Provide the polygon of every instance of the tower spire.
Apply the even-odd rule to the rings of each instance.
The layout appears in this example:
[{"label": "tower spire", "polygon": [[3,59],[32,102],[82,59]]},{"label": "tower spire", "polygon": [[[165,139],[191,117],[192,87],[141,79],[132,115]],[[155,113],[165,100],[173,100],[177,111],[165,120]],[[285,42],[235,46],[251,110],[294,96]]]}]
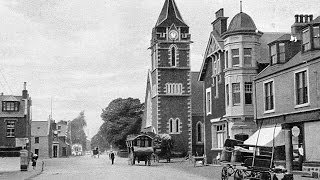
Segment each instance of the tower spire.
[{"label": "tower spire", "polygon": [[240,0],[240,13],[242,13],[242,0]]}]

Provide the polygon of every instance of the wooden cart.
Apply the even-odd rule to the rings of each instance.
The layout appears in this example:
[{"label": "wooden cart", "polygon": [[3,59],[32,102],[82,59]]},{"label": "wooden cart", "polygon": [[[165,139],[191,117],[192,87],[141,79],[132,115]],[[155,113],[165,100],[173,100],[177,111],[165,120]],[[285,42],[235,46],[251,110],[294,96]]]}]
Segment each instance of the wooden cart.
[{"label": "wooden cart", "polygon": [[150,136],[146,134],[141,134],[137,135],[129,135],[127,138],[126,143],[128,150],[128,161],[130,165],[134,165],[136,160],[137,160],[138,163],[140,163],[140,161],[145,161],[145,165],[151,165],[151,155],[153,154],[152,141],[153,138]]},{"label": "wooden cart", "polygon": [[222,152],[220,162],[223,166],[221,173],[221,179],[226,180],[230,177],[233,176],[235,180],[248,179],[258,179],[265,180],[282,179],[284,176],[284,179],[293,179],[292,177],[286,176],[286,169],[280,168],[275,167],[274,162],[274,152],[275,147],[262,146],[252,145],[247,145],[240,141],[236,140],[227,139],[225,145],[224,149]]}]

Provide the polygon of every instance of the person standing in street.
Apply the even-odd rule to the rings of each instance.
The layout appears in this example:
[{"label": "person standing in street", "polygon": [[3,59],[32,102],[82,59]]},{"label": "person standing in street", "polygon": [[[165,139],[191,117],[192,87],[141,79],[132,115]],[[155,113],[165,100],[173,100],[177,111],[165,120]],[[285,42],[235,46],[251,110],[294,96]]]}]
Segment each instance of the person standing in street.
[{"label": "person standing in street", "polygon": [[111,160],[112,166],[114,164],[114,160],[115,156],[113,151],[111,151],[109,155],[109,156]]},{"label": "person standing in street", "polygon": [[36,164],[38,157],[37,153],[36,155],[35,153],[32,157],[32,163],[33,169],[36,169]]}]

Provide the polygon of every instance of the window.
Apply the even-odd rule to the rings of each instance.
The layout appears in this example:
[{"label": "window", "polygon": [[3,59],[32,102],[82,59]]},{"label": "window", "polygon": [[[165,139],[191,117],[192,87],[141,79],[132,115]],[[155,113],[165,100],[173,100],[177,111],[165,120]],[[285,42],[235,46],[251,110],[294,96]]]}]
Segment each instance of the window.
[{"label": "window", "polygon": [[175,132],[178,133],[179,131],[179,126],[180,128],[179,124],[180,126],[180,120],[178,118],[174,121],[176,121],[175,124]]},{"label": "window", "polygon": [[313,38],[314,48],[320,48],[320,37],[319,26],[314,26],[313,29]]},{"label": "window", "polygon": [[175,119],[171,118],[169,120],[169,133],[179,133],[180,131],[180,119],[178,118]]},{"label": "window", "polygon": [[39,155],[39,149],[35,149],[35,154]]},{"label": "window", "polygon": [[176,49],[177,48],[173,47],[171,49],[171,66],[174,67],[176,66]]},{"label": "window", "polygon": [[39,137],[35,137],[35,144],[39,143]]},{"label": "window", "polygon": [[172,133],[173,133],[173,119],[170,119],[169,122],[169,132]]},{"label": "window", "polygon": [[277,62],[277,44],[275,44],[271,46],[271,60],[272,64],[276,64]]},{"label": "window", "polygon": [[211,114],[211,88],[207,88],[206,91],[206,111],[207,115],[210,114]]},{"label": "window", "polygon": [[285,62],[285,43],[279,43],[279,54],[280,62],[283,62],[281,63]]},{"label": "window", "polygon": [[250,82],[245,82],[245,104],[252,104],[252,83]]},{"label": "window", "polygon": [[225,67],[228,68],[229,67],[228,60],[228,51],[226,51],[225,54]]},{"label": "window", "polygon": [[203,127],[201,126],[203,126],[201,122],[198,122],[196,126],[197,130],[196,128],[197,136],[197,142],[202,142],[203,134]]},{"label": "window", "polygon": [[216,128],[217,144],[217,148],[223,148],[224,146],[225,136],[226,130],[225,132],[226,126],[225,124],[222,125],[217,125]]},{"label": "window", "polygon": [[226,87],[226,100],[227,102],[226,103],[228,107],[229,105],[229,84],[227,84]]},{"label": "window", "polygon": [[296,104],[299,105],[303,104],[308,103],[308,90],[307,75],[307,71],[305,70],[300,72],[299,72],[295,74],[296,88]]},{"label": "window", "polygon": [[231,54],[232,52],[232,66],[239,66],[239,49],[232,49]]},{"label": "window", "polygon": [[244,48],[244,65],[247,66],[252,66],[252,49],[250,48]]},{"label": "window", "polygon": [[307,51],[311,49],[310,42],[310,33],[309,29],[307,29],[303,31],[302,38],[302,47],[303,51]]},{"label": "window", "polygon": [[273,91],[273,81],[269,81],[271,82],[268,82],[264,84],[265,96],[265,111],[273,110],[274,108],[274,100],[273,96],[274,98]]},{"label": "window", "polygon": [[235,105],[239,105],[240,103],[240,83],[232,83],[232,97],[234,107]]},{"label": "window", "polygon": [[20,104],[19,102],[11,101],[3,101],[2,104],[2,111],[19,111],[19,104]]},{"label": "window", "polygon": [[182,83],[166,83],[166,94],[172,94],[181,95],[182,93]]},{"label": "window", "polygon": [[10,120],[6,121],[7,125],[6,123],[6,137],[15,137],[15,121]]}]

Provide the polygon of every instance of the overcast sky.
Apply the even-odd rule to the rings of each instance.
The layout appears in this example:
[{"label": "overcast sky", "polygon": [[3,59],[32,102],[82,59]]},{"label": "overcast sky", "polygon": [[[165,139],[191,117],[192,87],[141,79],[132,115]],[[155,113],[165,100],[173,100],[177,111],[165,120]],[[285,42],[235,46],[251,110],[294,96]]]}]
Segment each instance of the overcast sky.
[{"label": "overcast sky", "polygon": [[[57,120],[71,120],[77,116],[81,110],[85,110],[88,127],[87,133],[91,137],[95,134],[102,123],[100,116],[102,108],[106,107],[113,99],[120,97],[125,98],[129,97],[138,98],[144,103],[147,73],[150,63],[150,53],[149,48],[151,36],[151,31],[156,22],[165,0],[0,0],[0,93],[20,95],[25,81],[33,102],[33,120],[46,120],[50,113],[51,96],[53,101],[53,118]],[[235,14],[239,12],[239,0],[175,0],[184,20],[189,25],[193,43],[191,49],[191,69],[199,72],[211,28],[211,23],[215,18],[214,14],[219,8],[223,7],[229,23]],[[243,11],[252,17],[258,29],[263,32],[290,32],[290,26],[294,23],[294,14],[314,14],[314,18],[320,15],[320,4],[318,0],[243,0]]]}]

